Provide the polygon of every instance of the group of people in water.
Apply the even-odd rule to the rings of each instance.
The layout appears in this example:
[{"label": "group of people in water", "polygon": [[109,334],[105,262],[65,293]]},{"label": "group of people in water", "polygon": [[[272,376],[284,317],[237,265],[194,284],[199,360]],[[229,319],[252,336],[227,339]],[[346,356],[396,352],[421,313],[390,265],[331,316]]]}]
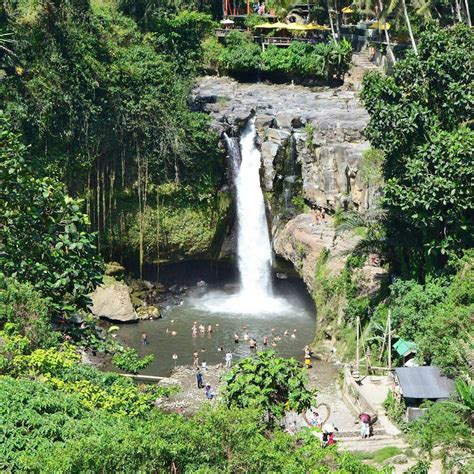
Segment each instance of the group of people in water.
[{"label": "group of people in water", "polygon": [[[273,347],[277,347],[277,342],[281,341],[284,337],[288,336],[293,339],[296,339],[296,330],[295,328],[291,334],[288,330],[284,330],[283,337],[275,334],[275,328],[271,328],[271,342],[269,336],[264,336],[262,340],[262,345],[265,349],[270,346]],[[250,349],[257,349],[257,339],[249,334],[247,326],[244,326],[243,329],[244,333],[242,339],[248,343]],[[234,343],[238,345],[241,341],[240,335],[235,331],[234,338]]]}]

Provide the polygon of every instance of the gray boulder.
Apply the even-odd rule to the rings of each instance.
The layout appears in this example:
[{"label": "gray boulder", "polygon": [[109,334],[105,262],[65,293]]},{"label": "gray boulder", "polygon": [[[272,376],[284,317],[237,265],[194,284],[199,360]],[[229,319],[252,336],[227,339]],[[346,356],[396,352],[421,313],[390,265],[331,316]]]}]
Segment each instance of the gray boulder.
[{"label": "gray boulder", "polygon": [[93,304],[88,308],[95,316],[119,322],[133,322],[139,319],[133,307],[131,300],[128,286],[124,283],[115,281],[96,288],[94,292],[90,296]]}]

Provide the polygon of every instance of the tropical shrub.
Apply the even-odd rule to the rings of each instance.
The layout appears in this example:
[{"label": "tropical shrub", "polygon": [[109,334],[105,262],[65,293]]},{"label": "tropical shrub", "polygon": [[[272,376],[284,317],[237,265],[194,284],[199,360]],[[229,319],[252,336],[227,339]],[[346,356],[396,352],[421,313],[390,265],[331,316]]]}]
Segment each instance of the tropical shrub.
[{"label": "tropical shrub", "polygon": [[425,455],[431,455],[435,447],[440,450],[444,468],[449,472],[455,472],[470,473],[474,467],[472,456],[474,449],[474,444],[470,427],[465,420],[465,413],[467,409],[450,402],[443,402],[437,403],[427,402],[425,406],[426,412],[419,418],[410,424],[410,430],[409,435],[411,443],[416,447],[420,448]]},{"label": "tropical shrub", "polygon": [[137,374],[141,370],[149,366],[152,362],[154,358],[153,354],[148,355],[142,358],[139,357],[137,351],[131,348],[126,348],[115,353],[113,357],[113,362],[116,367],[122,370],[133,374]]},{"label": "tropical shrub", "polygon": [[219,61],[223,69],[230,72],[240,74],[244,73],[248,74],[252,73],[256,73],[260,65],[260,58],[261,50],[259,46],[253,42],[253,40],[243,33],[235,31],[233,31],[226,36],[225,47],[220,54]]},{"label": "tropical shrub", "polygon": [[268,436],[259,411],[226,408],[221,406],[206,407],[194,417],[187,419],[178,415],[164,414],[153,408],[145,417],[111,417],[105,411],[86,408],[75,394],[65,394],[41,383],[4,377],[0,379],[0,416],[2,420],[0,460],[0,470],[16,472],[27,471],[53,473],[76,472],[168,472],[173,469],[182,472],[281,472],[283,465],[286,472],[324,474],[336,472],[373,474],[380,471],[365,465],[351,454],[331,448],[321,448],[319,439],[312,434],[303,432],[293,437],[277,429]]},{"label": "tropical shrub", "polygon": [[245,358],[232,368],[226,377],[226,383],[225,398],[228,406],[236,406],[242,408],[255,408],[261,410],[270,417],[270,423],[275,418],[281,418],[286,410],[293,410],[299,413],[306,411],[314,400],[316,392],[307,388],[307,376],[296,360],[279,358],[274,351],[257,352],[253,357]]},{"label": "tropical shrub", "polygon": [[224,47],[218,40],[215,36],[210,36],[204,40],[202,44],[203,52],[203,58],[204,66],[205,70],[211,73],[219,73],[219,68],[220,64],[219,59],[221,54]]},{"label": "tropical shrub", "polygon": [[31,284],[27,283],[20,283],[15,279],[6,277],[0,272],[0,327],[3,327],[7,324],[11,325],[9,330],[27,338],[33,348],[40,347],[48,347],[57,345],[59,341],[59,333],[52,331],[50,320],[51,316],[49,300],[42,297],[39,292],[35,290]]}]

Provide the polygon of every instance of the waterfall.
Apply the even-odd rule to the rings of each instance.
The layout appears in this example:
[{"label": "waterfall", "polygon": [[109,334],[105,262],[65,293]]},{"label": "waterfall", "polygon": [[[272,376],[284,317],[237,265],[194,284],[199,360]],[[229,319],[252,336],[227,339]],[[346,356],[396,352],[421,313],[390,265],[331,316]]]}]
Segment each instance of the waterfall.
[{"label": "waterfall", "polygon": [[261,157],[260,152],[255,144],[256,133],[254,119],[250,119],[240,138],[241,158],[240,168],[235,180],[237,199],[238,229],[238,264],[241,282],[241,296],[258,304],[261,299],[268,299],[271,295],[271,264],[272,254],[267,222],[263,195],[260,184],[260,169]]},{"label": "waterfall", "polygon": [[272,254],[271,245],[266,216],[264,199],[260,183],[260,176],[261,154],[255,143],[256,136],[255,119],[250,119],[241,136],[239,145],[236,139],[224,135],[230,160],[230,169],[236,193],[237,213],[238,221],[237,244],[238,267],[240,276],[240,283],[238,291],[230,295],[222,292],[215,291],[202,296],[196,303],[200,308],[211,312],[255,314],[270,315],[276,313],[284,313],[291,310],[291,306],[284,298],[273,297],[271,268]]}]

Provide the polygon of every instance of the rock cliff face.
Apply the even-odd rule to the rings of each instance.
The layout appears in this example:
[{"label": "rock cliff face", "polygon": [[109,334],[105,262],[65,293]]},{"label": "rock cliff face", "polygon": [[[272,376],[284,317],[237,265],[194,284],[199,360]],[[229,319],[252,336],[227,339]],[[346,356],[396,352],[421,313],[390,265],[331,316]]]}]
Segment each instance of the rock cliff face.
[{"label": "rock cliff face", "polygon": [[332,220],[329,216],[317,222],[312,214],[300,214],[286,223],[282,230],[277,233],[273,242],[275,252],[282,257],[292,262],[311,292],[314,290],[314,278],[317,262],[323,252],[329,252],[329,257],[327,263],[328,268],[333,274],[337,274],[344,268],[347,252],[354,248],[360,237],[348,235],[338,236],[335,231]]},{"label": "rock cliff face", "polygon": [[[250,117],[254,116],[262,158],[262,186],[266,195],[272,227],[273,246],[276,254],[292,262],[311,291],[316,263],[324,248],[330,251],[329,265],[334,274],[342,269],[348,252],[356,243],[358,239],[352,236],[336,236],[330,218],[318,224],[312,214],[301,214],[305,204],[312,208],[325,208],[328,212],[340,208],[350,208],[362,210],[375,201],[374,196],[378,191],[367,187],[359,172],[363,152],[369,145],[362,133],[369,117],[353,91],[327,88],[313,89],[297,86],[257,84],[242,84],[228,78],[205,77],[201,79],[195,91],[195,101],[199,108],[209,113],[212,128],[219,133],[237,136]],[[229,254],[228,241],[225,253]]]},{"label": "rock cliff face", "polygon": [[361,134],[368,121],[368,115],[360,103],[355,92],[341,89],[312,89],[298,86],[255,84],[242,84],[228,78],[204,77],[195,90],[196,103],[212,117],[212,129],[235,136],[251,115],[255,114],[257,131],[261,147],[263,170],[262,183],[266,192],[287,193],[285,206],[287,211],[291,209],[291,196],[287,194],[298,192],[310,205],[333,209],[340,207],[352,207],[361,210],[374,200],[368,194],[374,194],[377,190],[368,189],[358,171],[363,151],[368,148],[368,143]]}]

